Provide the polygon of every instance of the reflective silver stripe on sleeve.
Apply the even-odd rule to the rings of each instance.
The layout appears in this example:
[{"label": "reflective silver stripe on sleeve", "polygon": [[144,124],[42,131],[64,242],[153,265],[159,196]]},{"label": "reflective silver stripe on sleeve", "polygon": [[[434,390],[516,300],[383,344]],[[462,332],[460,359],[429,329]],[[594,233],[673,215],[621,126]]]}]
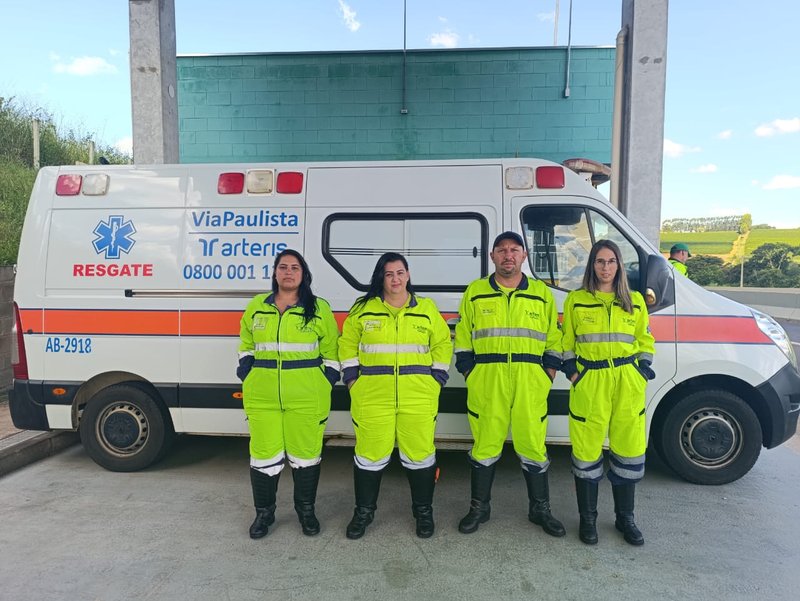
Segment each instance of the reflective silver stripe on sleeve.
[{"label": "reflective silver stripe on sleeve", "polygon": [[550,350],[546,350],[544,354],[547,355],[553,356],[559,359],[559,360],[563,359],[563,354],[559,352]]},{"label": "reflective silver stripe on sleeve", "polygon": [[244,352],[239,352],[238,357],[240,359],[247,356],[254,356],[254,352],[252,351],[242,351]]},{"label": "reflective silver stripe on sleeve", "polygon": [[383,354],[406,353],[410,353],[425,354],[429,353],[430,349],[429,345],[401,344],[360,344],[359,349],[366,354]]},{"label": "reflective silver stripe on sleeve", "polygon": [[585,343],[594,343],[617,342],[634,344],[636,338],[632,335],[617,333],[599,333],[597,334],[582,334],[575,337],[576,342]]},{"label": "reflective silver stripe on sleeve", "polygon": [[575,352],[571,351],[564,351],[562,354],[562,360],[566,361],[571,359],[575,359],[577,357],[576,356]]},{"label": "reflective silver stripe on sleeve", "polygon": [[528,328],[486,328],[484,329],[475,330],[472,334],[472,339],[478,339],[492,337],[530,338],[542,341],[547,341],[547,334]]},{"label": "reflective silver stripe on sleeve", "polygon": [[338,371],[340,371],[341,367],[339,362],[333,360],[323,359],[323,364],[325,367],[329,367],[334,369]]},{"label": "reflective silver stripe on sleeve", "polygon": [[449,369],[449,363],[445,363],[433,362],[431,366],[432,369],[446,371]]},{"label": "reflective silver stripe on sleeve", "polygon": [[458,353],[473,352],[473,349],[471,348],[455,348],[454,352],[457,354]]},{"label": "reflective silver stripe on sleeve", "polygon": [[290,352],[312,352],[319,349],[319,341],[312,343],[302,343],[276,342],[258,343],[254,346],[256,351],[267,351]]},{"label": "reflective silver stripe on sleeve", "polygon": [[641,353],[638,355],[638,359],[648,361],[652,363],[652,362],[654,358],[653,354],[649,353]]},{"label": "reflective silver stripe on sleeve", "polygon": [[356,367],[360,365],[359,359],[357,357],[355,358],[347,359],[341,362],[342,369],[353,367]]}]

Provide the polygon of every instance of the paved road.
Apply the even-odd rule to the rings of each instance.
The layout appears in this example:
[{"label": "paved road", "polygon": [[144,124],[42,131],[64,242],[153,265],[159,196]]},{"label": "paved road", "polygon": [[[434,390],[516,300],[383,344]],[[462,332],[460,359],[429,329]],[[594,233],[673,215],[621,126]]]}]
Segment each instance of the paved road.
[{"label": "paved road", "polygon": [[567,447],[552,448],[552,495],[556,515],[565,521],[568,537],[554,540],[527,522],[522,478],[511,449],[506,449],[495,483],[492,519],[473,536],[458,534],[455,524],[467,508],[469,477],[464,452],[439,453],[442,475],[436,495],[437,532],[431,540],[414,537],[407,485],[401,469],[393,462],[385,478],[375,522],[361,541],[346,541],[343,532],[352,508],[351,449],[326,448],[318,509],[324,531],[316,538],[303,537],[291,506],[291,480],[286,473],[280,487],[277,523],[266,538],[255,542],[246,537],[251,514],[246,440],[183,437],[167,460],[145,472],[118,475],[97,467],[78,446],[0,479],[0,598],[14,600],[267,600],[326,599],[386,600],[593,599],[743,599],[795,600],[800,589],[800,519],[800,441],[763,453],[752,472],[734,484],[702,488],[676,479],[654,458],[648,461],[648,475],[639,489],[637,520],[648,542],[639,549],[625,544],[613,527],[611,491],[606,480],[600,490],[600,545],[588,548],[577,539],[577,519]]}]

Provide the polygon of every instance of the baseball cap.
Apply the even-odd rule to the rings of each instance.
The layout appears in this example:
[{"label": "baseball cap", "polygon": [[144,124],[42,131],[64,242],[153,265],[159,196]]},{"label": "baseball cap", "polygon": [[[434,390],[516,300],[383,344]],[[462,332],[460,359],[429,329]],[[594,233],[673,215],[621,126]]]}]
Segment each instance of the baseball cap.
[{"label": "baseball cap", "polygon": [[691,257],[692,256],[689,250],[689,248],[687,244],[683,243],[675,243],[671,248],[669,253],[673,253],[679,251],[685,251],[687,252],[689,257]]},{"label": "baseball cap", "polygon": [[505,231],[497,236],[494,241],[492,248],[493,250],[504,240],[509,240],[520,246],[524,249],[525,245],[521,236],[515,232],[509,231]]}]

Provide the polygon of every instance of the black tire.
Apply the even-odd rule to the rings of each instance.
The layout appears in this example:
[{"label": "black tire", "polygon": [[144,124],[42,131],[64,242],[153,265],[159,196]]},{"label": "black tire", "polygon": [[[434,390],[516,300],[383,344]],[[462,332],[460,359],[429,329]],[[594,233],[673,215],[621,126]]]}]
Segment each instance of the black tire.
[{"label": "black tire", "polygon": [[160,460],[170,448],[174,438],[174,431],[166,410],[147,386],[134,382],[110,386],[102,390],[89,400],[83,412],[79,427],[81,441],[88,455],[99,465],[111,471],[128,472],[141,470]]},{"label": "black tire", "polygon": [[744,476],[756,462],[762,446],[762,433],[758,418],[750,407],[739,397],[727,391],[716,389],[696,391],[680,400],[661,421],[661,430],[653,434],[658,437],[654,444],[660,456],[670,468],[687,481],[698,484],[715,485],[730,483]]}]

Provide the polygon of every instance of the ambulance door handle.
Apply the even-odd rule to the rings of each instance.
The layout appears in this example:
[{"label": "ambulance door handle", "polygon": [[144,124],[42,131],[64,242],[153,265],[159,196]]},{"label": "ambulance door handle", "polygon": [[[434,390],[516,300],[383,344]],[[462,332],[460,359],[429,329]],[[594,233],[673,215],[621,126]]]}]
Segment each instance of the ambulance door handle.
[{"label": "ambulance door handle", "polygon": [[472,251],[473,257],[473,258],[477,258],[478,254],[478,248],[475,246]]}]

